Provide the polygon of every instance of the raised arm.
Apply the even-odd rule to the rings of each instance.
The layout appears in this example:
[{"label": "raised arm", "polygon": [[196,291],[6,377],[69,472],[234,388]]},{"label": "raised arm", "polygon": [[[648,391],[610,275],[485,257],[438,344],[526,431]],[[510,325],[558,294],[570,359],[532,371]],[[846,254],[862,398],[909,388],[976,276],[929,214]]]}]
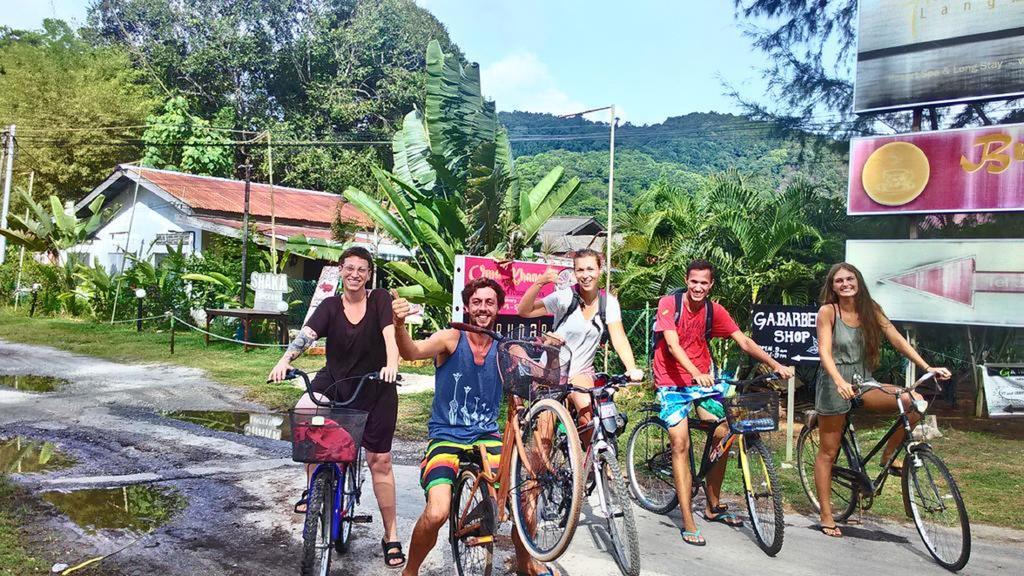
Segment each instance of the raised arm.
[{"label": "raised arm", "polygon": [[288,347],[281,358],[270,373],[269,379],[275,382],[281,382],[285,377],[286,373],[291,367],[291,363],[300,356],[307,350],[312,347],[318,338],[317,334],[313,329],[308,326],[303,326]]},{"label": "raised arm", "polygon": [[555,269],[548,267],[544,273],[535,283],[530,286],[524,294],[517,308],[517,314],[522,317],[526,318],[530,318],[542,316],[551,313],[546,307],[543,300],[537,300],[540,291],[546,284],[557,281],[558,273]]},{"label": "raised arm", "polygon": [[408,360],[421,360],[452,354],[458,344],[459,334],[457,330],[451,329],[438,331],[425,340],[413,340],[405,325],[405,318],[410,314],[410,306],[407,300],[398,296],[397,292],[393,291],[392,309],[395,338],[397,349],[401,357]]}]

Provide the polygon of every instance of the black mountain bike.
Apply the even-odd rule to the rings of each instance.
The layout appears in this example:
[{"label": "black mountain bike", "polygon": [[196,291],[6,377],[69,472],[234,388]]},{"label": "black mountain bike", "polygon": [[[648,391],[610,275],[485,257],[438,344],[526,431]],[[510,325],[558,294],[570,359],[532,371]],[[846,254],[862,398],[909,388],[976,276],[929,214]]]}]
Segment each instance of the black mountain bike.
[{"label": "black mountain bike", "polygon": [[[947,467],[927,442],[913,440],[907,410],[917,410],[924,417],[928,402],[918,401],[912,406],[904,406],[902,393],[911,391],[935,376],[930,371],[909,387],[892,389],[875,382],[858,382],[853,386],[859,391],[857,399],[867,390],[878,389],[896,396],[899,415],[887,432],[863,458],[850,417],[853,411],[848,412],[840,448],[832,468],[831,505],[835,522],[844,522],[860,505],[863,510],[871,509],[874,497],[880,494],[897,458],[906,451],[901,474],[903,501],[906,514],[912,519],[928,551],[942,567],[956,572],[968,564],[971,548],[970,526],[966,509],[958,487]],[[815,460],[819,447],[818,422],[812,411],[798,439],[798,472],[804,491],[816,511],[820,512],[820,504],[816,496],[813,474]],[[905,431],[904,441],[882,466],[876,478],[869,477],[866,466],[871,459],[884,448],[890,438],[901,428]]]}]

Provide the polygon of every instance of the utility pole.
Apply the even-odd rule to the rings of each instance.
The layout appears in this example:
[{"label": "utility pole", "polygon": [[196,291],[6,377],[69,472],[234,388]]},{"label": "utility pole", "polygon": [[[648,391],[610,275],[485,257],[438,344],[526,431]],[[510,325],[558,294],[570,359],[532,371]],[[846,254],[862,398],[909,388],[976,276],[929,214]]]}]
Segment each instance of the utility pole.
[{"label": "utility pole", "polygon": [[[12,174],[14,149],[15,127],[13,123],[9,128],[4,137],[5,141],[6,161],[5,175],[3,191],[2,208],[0,212],[0,228],[7,228],[8,224],[7,221]],[[0,234],[0,264],[5,263],[6,243],[6,237]]]},{"label": "utility pole", "polygon": [[[24,243],[20,248],[18,273],[16,278],[15,301],[15,309],[18,308],[21,292],[21,279],[23,270],[25,250]],[[31,199],[32,196],[34,180],[34,170],[29,173],[29,180],[28,195]],[[26,207],[24,222],[28,221],[29,213],[29,209]]]},{"label": "utility pole", "polygon": [[250,197],[251,169],[251,163],[248,151],[246,151],[244,168],[245,172],[245,180],[243,214],[243,223],[242,234],[243,242],[242,251],[241,280],[241,288],[239,296],[240,307],[244,308],[247,286],[247,255],[248,249]]}]

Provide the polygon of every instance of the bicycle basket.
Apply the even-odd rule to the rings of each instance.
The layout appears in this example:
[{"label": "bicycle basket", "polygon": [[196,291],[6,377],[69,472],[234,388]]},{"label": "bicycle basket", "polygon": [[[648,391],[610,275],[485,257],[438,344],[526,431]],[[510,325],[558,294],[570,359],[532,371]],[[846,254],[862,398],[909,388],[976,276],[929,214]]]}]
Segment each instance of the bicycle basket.
[{"label": "bicycle basket", "polygon": [[509,340],[499,343],[497,360],[500,376],[504,390],[522,398],[529,399],[552,394],[568,381],[568,363],[562,361],[559,348],[530,341],[516,340]]},{"label": "bicycle basket", "polygon": [[292,457],[294,461],[308,463],[351,462],[355,460],[362,438],[368,415],[366,411],[337,407],[313,407],[311,408],[296,408],[289,411],[292,442]]},{"label": "bicycle basket", "polygon": [[732,431],[736,433],[763,432],[769,432],[778,430],[779,416],[779,395],[774,392],[760,392],[740,395],[724,399],[724,404],[727,420]]}]

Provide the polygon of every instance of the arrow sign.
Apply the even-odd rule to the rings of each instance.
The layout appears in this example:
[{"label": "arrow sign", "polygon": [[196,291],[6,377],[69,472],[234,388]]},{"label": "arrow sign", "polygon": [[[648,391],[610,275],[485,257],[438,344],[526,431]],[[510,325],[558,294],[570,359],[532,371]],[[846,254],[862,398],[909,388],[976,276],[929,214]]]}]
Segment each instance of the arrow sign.
[{"label": "arrow sign", "polygon": [[988,271],[976,270],[974,255],[918,267],[908,271],[883,277],[880,281],[896,284],[948,300],[973,307],[975,294],[979,292],[1024,294],[1024,271]]},{"label": "arrow sign", "polygon": [[816,362],[820,361],[820,358],[816,356],[807,356],[797,355],[790,358],[794,361],[799,362],[805,362],[803,361],[812,362]]}]

